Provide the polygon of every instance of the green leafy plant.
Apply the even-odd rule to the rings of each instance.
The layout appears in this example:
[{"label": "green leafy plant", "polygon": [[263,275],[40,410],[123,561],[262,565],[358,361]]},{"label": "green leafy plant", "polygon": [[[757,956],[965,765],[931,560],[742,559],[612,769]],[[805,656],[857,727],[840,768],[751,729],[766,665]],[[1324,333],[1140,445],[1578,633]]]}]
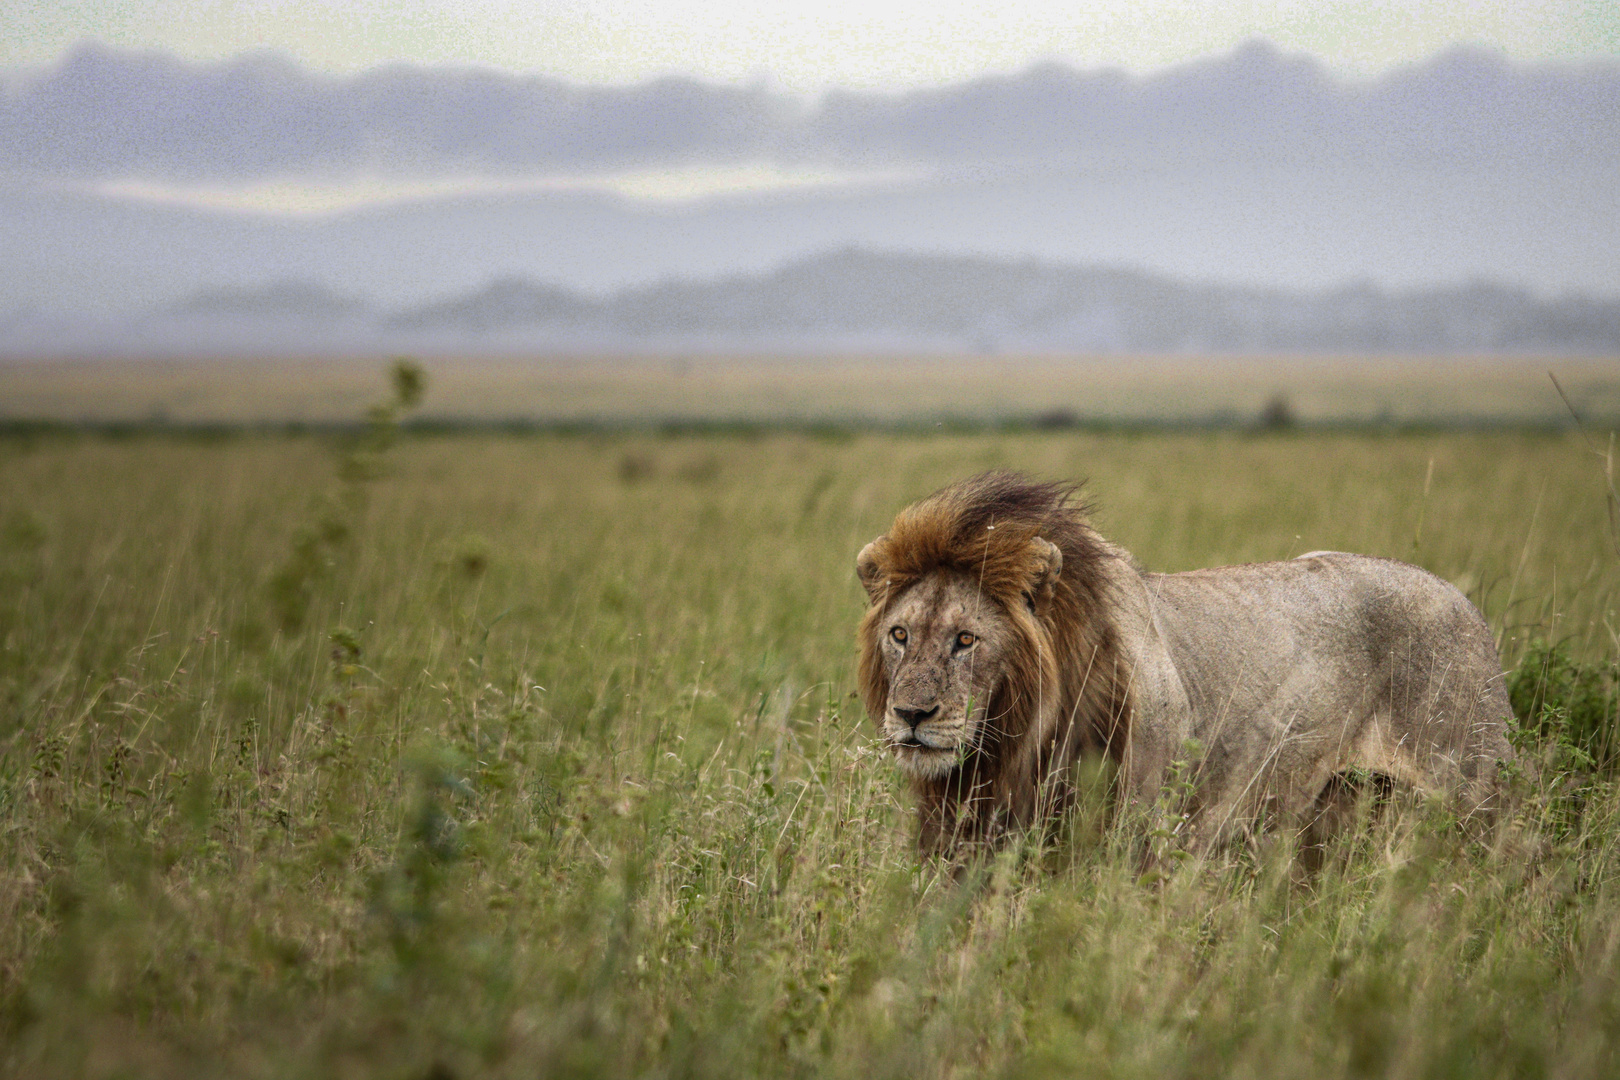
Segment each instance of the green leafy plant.
[{"label": "green leafy plant", "polygon": [[1536,640],[1507,680],[1509,697],[1521,729],[1543,740],[1550,740],[1578,754],[1596,768],[1612,773],[1620,762],[1620,663],[1581,662],[1573,659],[1568,644]]},{"label": "green leafy plant", "polygon": [[311,520],[295,530],[290,552],[269,578],[268,593],[275,620],[284,632],[295,633],[304,628],[318,583],[336,568],[339,553],[353,536],[355,520],[365,507],[365,485],[383,474],[383,455],[397,441],[402,418],[419,405],[426,387],[426,373],[417,361],[402,357],[392,360],[389,372],[391,396],[369,408],[362,434],[338,448],[336,471],[339,483],[320,500]]}]

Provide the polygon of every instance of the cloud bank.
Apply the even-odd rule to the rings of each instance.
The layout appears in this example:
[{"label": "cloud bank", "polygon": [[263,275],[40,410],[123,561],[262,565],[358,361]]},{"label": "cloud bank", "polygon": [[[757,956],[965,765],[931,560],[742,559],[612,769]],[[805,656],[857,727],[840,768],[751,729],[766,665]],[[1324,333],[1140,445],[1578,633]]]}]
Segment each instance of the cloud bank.
[{"label": "cloud bank", "polygon": [[1051,64],[931,90],[890,93],[836,91],[810,101],[762,84],[737,88],[673,76],[631,86],[592,86],[478,69],[390,65],[343,78],[314,74],[275,54],[249,54],[221,63],[190,63],[166,55],[81,46],[53,68],[27,79],[8,78],[0,95],[0,169],[13,178],[41,181],[151,180],[184,183],[246,183],[291,177],[577,176],[653,169],[762,163],[783,167],[870,169],[1125,171],[1199,168],[1211,163],[1263,162],[1315,169],[1390,164],[1457,170],[1547,169],[1620,170],[1620,62],[1519,66],[1490,51],[1459,48],[1366,82],[1337,79],[1318,61],[1256,41],[1235,51],[1144,76]]}]

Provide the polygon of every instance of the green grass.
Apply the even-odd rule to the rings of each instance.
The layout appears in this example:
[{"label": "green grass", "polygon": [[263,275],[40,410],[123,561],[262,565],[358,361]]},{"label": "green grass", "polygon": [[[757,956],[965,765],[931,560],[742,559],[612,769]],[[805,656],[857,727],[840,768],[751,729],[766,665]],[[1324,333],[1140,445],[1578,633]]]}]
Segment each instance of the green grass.
[{"label": "green grass", "polygon": [[1152,888],[1136,883],[1133,838],[1105,827],[1102,798],[1086,800],[1052,842],[1011,852],[956,888],[912,855],[908,799],[853,696],[854,554],[906,502],[971,471],[1004,464],[1051,477],[1091,476],[1099,526],[1152,569],[1171,570],[1335,548],[1408,558],[1456,582],[1484,608],[1511,666],[1557,642],[1578,671],[1602,671],[1619,656],[1620,573],[1599,468],[1576,437],[1515,434],[1035,434],[412,437],[366,458],[315,437],[0,439],[0,1070],[23,1076],[1299,1076],[1613,1076],[1620,1023],[1620,796],[1556,742],[1525,741],[1548,766],[1499,842],[1486,845],[1448,824],[1444,806],[1392,806],[1313,880],[1301,881],[1285,836],[1233,848]]}]

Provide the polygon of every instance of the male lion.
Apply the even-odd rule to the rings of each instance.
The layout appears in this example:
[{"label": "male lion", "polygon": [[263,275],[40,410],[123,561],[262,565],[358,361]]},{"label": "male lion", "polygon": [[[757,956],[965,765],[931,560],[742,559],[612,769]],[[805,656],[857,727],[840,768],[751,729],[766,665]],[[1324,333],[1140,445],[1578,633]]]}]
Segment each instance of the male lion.
[{"label": "male lion", "polygon": [[1071,765],[1085,752],[1105,753],[1119,765],[1118,790],[1126,805],[1148,805],[1160,792],[1172,762],[1197,740],[1184,842],[1194,851],[1206,847],[1231,824],[1272,812],[1303,825],[1332,800],[1341,773],[1363,769],[1423,791],[1451,793],[1467,815],[1493,807],[1498,762],[1513,757],[1504,730],[1511,712],[1491,634],[1479,612],[1454,587],[1419,568],[1388,559],[1319,551],[1290,560],[1168,574],[1145,573],[1086,523],[1073,486],[1037,483],[1009,472],[991,472],[957,483],[900,512],[890,530],[860,551],[856,570],[872,601],[859,629],[859,676],[865,704],[920,797],[920,850],[948,855],[1062,811],[1069,800]]}]

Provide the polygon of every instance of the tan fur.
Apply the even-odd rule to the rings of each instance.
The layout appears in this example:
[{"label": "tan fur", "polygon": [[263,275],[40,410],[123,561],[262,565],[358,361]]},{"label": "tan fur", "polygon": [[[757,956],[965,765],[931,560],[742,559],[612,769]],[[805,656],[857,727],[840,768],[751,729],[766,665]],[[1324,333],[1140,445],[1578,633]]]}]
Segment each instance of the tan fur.
[{"label": "tan fur", "polygon": [[1145,573],[1088,525],[1071,486],[1034,483],[1013,473],[993,472],[960,482],[900,512],[890,530],[861,551],[856,568],[872,602],[859,630],[861,695],[919,796],[921,850],[950,854],[1059,813],[1070,802],[1069,769],[1082,753],[1105,753],[1120,765],[1120,791],[1127,804],[1145,805],[1158,796],[1172,762],[1189,754],[1194,785],[1185,832],[1189,847],[1204,845],[1232,826],[1278,810],[1305,822],[1339,773],[1364,768],[1418,788],[1459,794],[1470,813],[1494,799],[1496,762],[1512,757],[1504,734],[1509,708],[1491,635],[1477,611],[1451,586],[1416,567],[1389,560],[1321,551],[1295,560],[1165,575]]}]

